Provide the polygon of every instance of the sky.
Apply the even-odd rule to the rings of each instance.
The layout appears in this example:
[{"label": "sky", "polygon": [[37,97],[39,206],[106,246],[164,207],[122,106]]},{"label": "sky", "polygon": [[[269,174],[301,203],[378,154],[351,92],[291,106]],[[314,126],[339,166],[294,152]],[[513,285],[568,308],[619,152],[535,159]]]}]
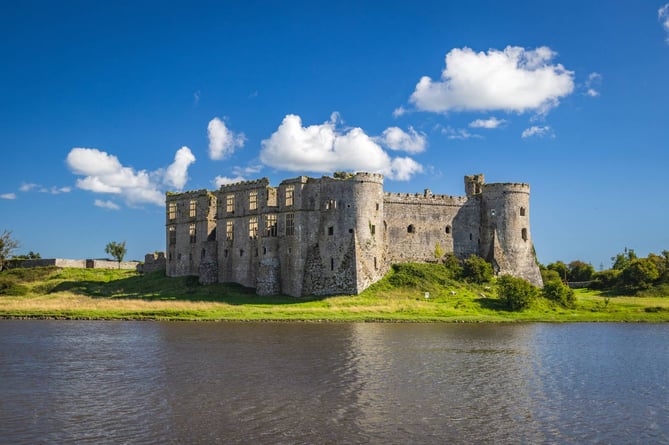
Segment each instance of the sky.
[{"label": "sky", "polygon": [[483,173],[487,182],[522,182],[531,184],[531,231],[539,262],[586,260],[598,269],[611,267],[611,257],[627,247],[642,255],[669,249],[668,209],[669,3],[644,0],[592,1],[419,1],[255,2],[37,1],[5,2],[0,18],[0,231],[9,229],[22,246],[14,253],[39,252],[42,257],[101,258],[109,241],[127,241],[127,259],[142,259],[146,253],[165,249],[165,191],[215,189],[225,183],[268,177],[275,187],[284,179],[304,175],[319,177],[341,170],[383,172],[385,191],[464,195],[463,175]]}]

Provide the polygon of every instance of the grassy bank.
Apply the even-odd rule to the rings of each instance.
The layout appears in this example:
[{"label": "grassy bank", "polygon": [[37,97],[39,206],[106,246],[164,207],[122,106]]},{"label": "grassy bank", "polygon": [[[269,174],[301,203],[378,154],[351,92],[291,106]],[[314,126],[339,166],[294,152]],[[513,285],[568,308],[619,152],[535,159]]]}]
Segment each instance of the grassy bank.
[{"label": "grassy bank", "polygon": [[[297,299],[289,297],[261,297],[240,286],[220,284],[201,287],[194,277],[167,278],[160,272],[141,276],[132,271],[46,268],[13,270],[0,273],[0,317],[10,318],[128,319],[205,320],[394,321],[426,322],[430,321],[503,322],[528,321],[562,322],[577,321],[643,321],[652,322],[669,321],[669,297],[629,297],[605,295],[590,291],[577,291],[577,307],[568,310],[541,298],[532,308],[519,312],[507,311],[496,297],[493,285],[479,286],[450,280],[440,265],[408,265],[393,272],[358,296],[342,296],[308,299]],[[430,293],[430,299],[424,299],[425,291]]]}]

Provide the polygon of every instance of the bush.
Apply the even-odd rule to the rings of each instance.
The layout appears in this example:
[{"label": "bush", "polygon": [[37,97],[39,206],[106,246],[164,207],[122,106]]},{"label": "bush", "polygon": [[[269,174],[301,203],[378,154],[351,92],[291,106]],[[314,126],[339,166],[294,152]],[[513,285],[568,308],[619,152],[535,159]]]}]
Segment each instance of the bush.
[{"label": "bush", "polygon": [[461,279],[463,274],[463,270],[462,263],[456,255],[452,253],[447,253],[443,259],[443,263],[449,274],[450,278],[457,280]]},{"label": "bush", "polygon": [[576,300],[574,291],[559,280],[553,280],[545,283],[542,292],[544,297],[559,304],[564,307],[569,308],[574,308]]},{"label": "bush", "polygon": [[529,308],[537,298],[540,292],[540,290],[525,280],[507,275],[502,275],[497,281],[497,292],[498,296],[511,311],[516,311]]},{"label": "bush", "polygon": [[9,295],[13,296],[26,295],[28,292],[28,288],[18,283],[16,279],[12,277],[8,276],[2,276],[0,279],[0,295]]},{"label": "bush", "polygon": [[550,269],[540,269],[541,274],[544,285],[548,283],[553,281],[562,282],[562,278],[557,271]]},{"label": "bush", "polygon": [[592,281],[589,286],[590,288],[598,290],[608,290],[612,289],[617,286],[618,278],[620,274],[619,270],[612,269],[593,273]]},{"label": "bush", "polygon": [[640,259],[634,259],[629,264],[620,274],[620,281],[623,287],[634,290],[652,288],[653,283],[660,278],[660,274],[656,265],[652,260],[645,258]]},{"label": "bush", "polygon": [[466,281],[480,284],[491,281],[493,273],[492,265],[477,255],[472,255],[464,261],[463,270],[463,276]]}]

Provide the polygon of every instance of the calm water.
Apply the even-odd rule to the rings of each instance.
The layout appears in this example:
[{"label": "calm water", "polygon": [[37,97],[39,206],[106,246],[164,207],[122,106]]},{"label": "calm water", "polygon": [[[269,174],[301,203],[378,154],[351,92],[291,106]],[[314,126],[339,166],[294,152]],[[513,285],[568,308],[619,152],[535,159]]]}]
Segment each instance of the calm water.
[{"label": "calm water", "polygon": [[449,443],[669,443],[669,325],[619,324],[573,324],[469,325],[447,324],[306,324],[0,321],[0,443],[245,443],[370,443],[374,444]]}]

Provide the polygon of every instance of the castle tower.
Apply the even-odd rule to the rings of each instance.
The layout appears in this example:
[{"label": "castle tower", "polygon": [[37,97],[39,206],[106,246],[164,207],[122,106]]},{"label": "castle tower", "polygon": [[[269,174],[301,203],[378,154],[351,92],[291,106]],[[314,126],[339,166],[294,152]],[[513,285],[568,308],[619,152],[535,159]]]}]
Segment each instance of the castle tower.
[{"label": "castle tower", "polygon": [[530,232],[529,205],[530,188],[528,184],[508,183],[498,183],[494,184],[482,184],[481,205],[481,226],[479,255],[492,263],[497,274],[508,274],[525,279],[536,286],[542,286],[542,281],[539,269],[536,263],[532,240]]}]

